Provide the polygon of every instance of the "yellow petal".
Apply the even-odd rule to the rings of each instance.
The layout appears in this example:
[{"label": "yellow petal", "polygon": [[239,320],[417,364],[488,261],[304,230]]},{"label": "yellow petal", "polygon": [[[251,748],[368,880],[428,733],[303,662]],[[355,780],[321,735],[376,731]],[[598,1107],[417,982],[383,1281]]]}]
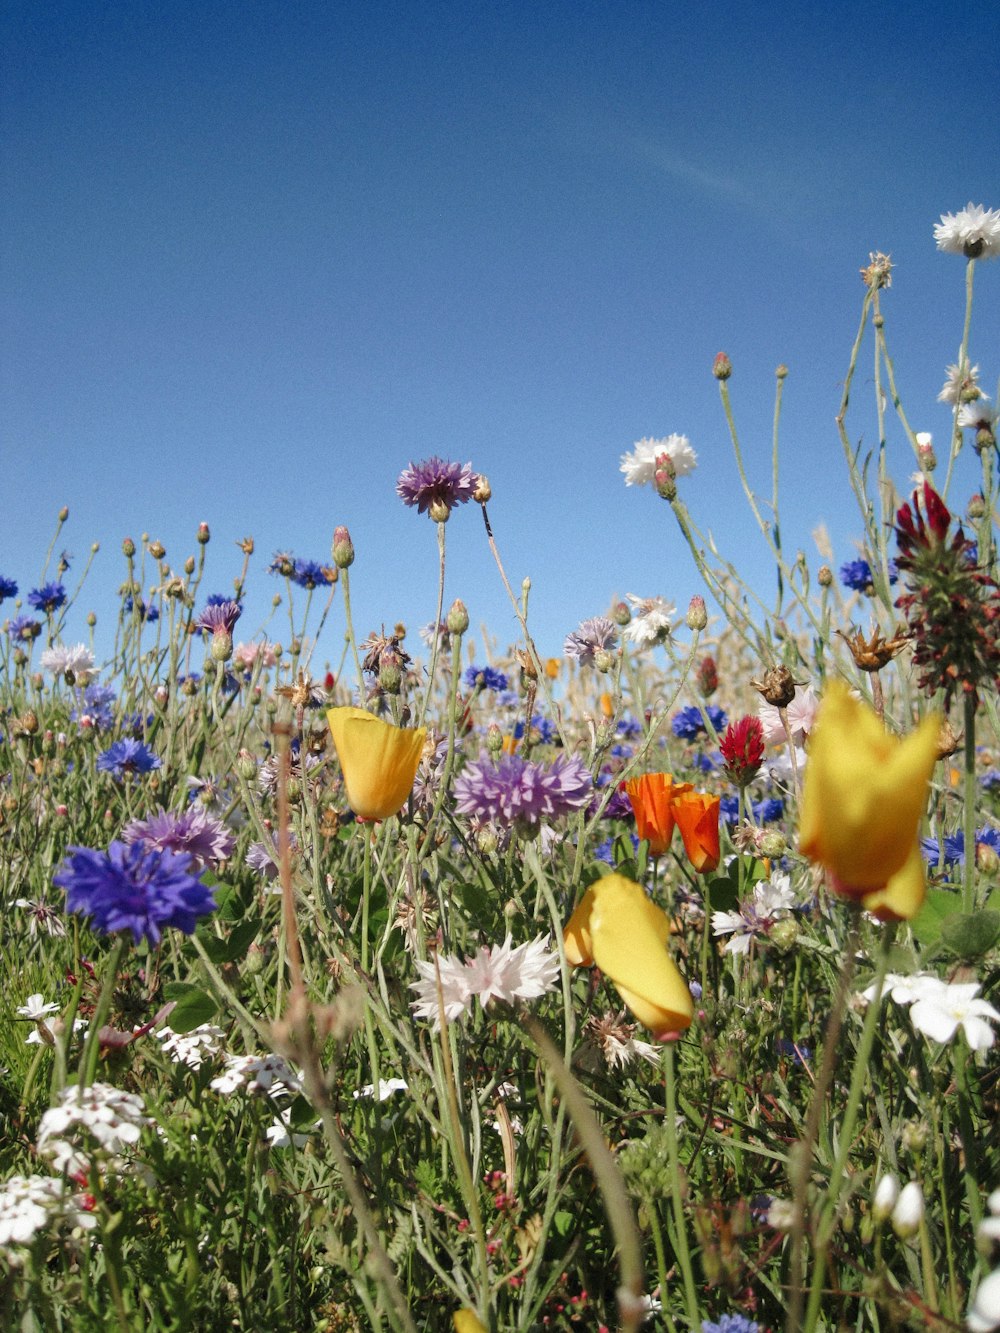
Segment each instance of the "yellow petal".
[{"label": "yellow petal", "polygon": [[591,966],[594,962],[592,938],[590,932],[590,918],[594,900],[594,888],[587,890],[564,929],[564,946],[567,959],[571,966]]},{"label": "yellow petal", "polygon": [[486,1329],[474,1312],[466,1309],[453,1313],[453,1324],[455,1333],[487,1333]]},{"label": "yellow petal", "polygon": [[936,760],[939,718],[928,715],[916,730],[901,740],[890,735],[872,710],[855,699],[842,681],[832,681],[825,692],[817,725],[810,739],[800,822],[800,849],[807,857],[826,866],[845,886],[857,891],[881,889],[908,861],[926,803],[928,783]]},{"label": "yellow petal", "polygon": [[386,819],[400,810],[411,792],[423,749],[427,729],[402,729],[388,724],[365,710],[352,707],[338,707],[327,710],[327,715],[344,778],[349,804],[356,814],[367,819]]},{"label": "yellow petal", "polygon": [[863,908],[884,921],[912,919],[921,909],[926,895],[926,883],[924,862],[918,843],[914,843],[910,856],[902,869],[894,875],[884,887],[864,895],[861,900]]}]

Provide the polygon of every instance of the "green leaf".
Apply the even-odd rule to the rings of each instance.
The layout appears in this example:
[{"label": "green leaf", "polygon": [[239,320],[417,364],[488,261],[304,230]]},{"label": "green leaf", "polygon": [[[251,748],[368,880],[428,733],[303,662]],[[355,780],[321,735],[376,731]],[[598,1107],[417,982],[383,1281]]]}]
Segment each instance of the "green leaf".
[{"label": "green leaf", "polygon": [[942,943],[959,958],[970,960],[982,957],[995,945],[1000,936],[1000,911],[982,910],[974,913],[962,913],[951,915],[942,922],[941,935]]},{"label": "green leaf", "polygon": [[738,879],[727,877],[717,877],[708,883],[706,892],[708,908],[713,911],[730,911],[737,908],[739,899]]},{"label": "green leaf", "polygon": [[[168,1017],[169,1026],[177,1033],[186,1033],[203,1024],[211,1021],[219,1011],[216,1001],[206,992],[195,986],[184,983],[173,983],[165,989],[168,998],[177,998],[177,1004]],[[172,992],[183,989],[183,993],[179,998]]]},{"label": "green leaf", "polygon": [[915,937],[925,949],[937,944],[941,937],[943,922],[949,917],[961,912],[961,900],[957,894],[942,889],[929,889],[925,901],[919,913],[909,923]]},{"label": "green leaf", "polygon": [[458,885],[457,893],[464,911],[470,920],[477,921],[488,920],[491,914],[488,896],[483,886],[477,880]]}]

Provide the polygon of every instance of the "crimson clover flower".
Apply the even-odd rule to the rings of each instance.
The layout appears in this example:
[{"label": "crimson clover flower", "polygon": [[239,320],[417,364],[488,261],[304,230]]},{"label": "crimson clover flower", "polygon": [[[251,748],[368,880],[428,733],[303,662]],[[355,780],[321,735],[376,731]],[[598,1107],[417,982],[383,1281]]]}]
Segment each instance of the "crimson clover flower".
[{"label": "crimson clover flower", "polygon": [[115,840],[106,851],[70,846],[67,859],[52,881],[67,892],[67,910],[90,918],[94,930],[101,934],[130,930],[136,943],[143,939],[154,945],[160,941],[164,927],[176,927],[186,934],[194,932],[197,919],[216,909],[211,890],[190,872],[193,859],[186,853],[156,850],[141,842],[129,844]]},{"label": "crimson clover flower", "polygon": [[416,506],[420,513],[428,512],[435,522],[445,522],[455,507],[473,498],[480,478],[472,471],[470,463],[462,464],[449,461],[434,456],[418,463],[413,463],[399,475],[396,488],[397,493],[408,506]]},{"label": "crimson clover flower", "polygon": [[720,742],[720,748],[726,772],[737,786],[744,787],[751,781],[760,768],[764,754],[764,742],[763,725],[757,716],[746,716],[734,723],[730,723]]},{"label": "crimson clover flower", "polygon": [[503,755],[495,766],[487,754],[469,763],[455,783],[456,810],[482,823],[494,822],[505,828],[516,826],[524,836],[531,837],[538,832],[543,817],[555,818],[588,805],[592,791],[591,775],[580,758],[559,755],[549,768],[516,755]]}]

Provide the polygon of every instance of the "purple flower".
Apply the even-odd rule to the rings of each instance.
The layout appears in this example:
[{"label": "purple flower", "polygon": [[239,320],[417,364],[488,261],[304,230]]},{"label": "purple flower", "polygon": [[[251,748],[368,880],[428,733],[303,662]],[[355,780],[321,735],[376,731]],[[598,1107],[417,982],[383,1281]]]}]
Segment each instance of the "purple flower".
[{"label": "purple flower", "polygon": [[[256,872],[262,875],[267,880],[272,880],[278,875],[279,867],[273,856],[269,845],[263,842],[255,842],[250,844],[246,854],[245,861],[246,865]],[[296,834],[289,832],[289,849],[294,852],[298,846]],[[274,851],[278,851],[277,835],[275,836]]]},{"label": "purple flower", "polygon": [[[673,717],[671,725],[675,737],[686,740],[693,740],[706,731],[706,727],[702,711],[698,706],[692,706],[681,710]],[[709,704],[704,708],[717,733],[726,729],[727,717],[723,710],[717,706]]]},{"label": "purple flower", "polygon": [[107,730],[114,726],[115,716],[113,707],[116,702],[116,696],[112,687],[94,682],[81,691],[77,691],[78,707],[71,712],[70,719],[82,726],[93,726],[100,730]]},{"label": "purple flower", "polygon": [[429,512],[432,520],[443,523],[458,504],[465,503],[473,497],[479,480],[469,464],[464,465],[434,457],[412,464],[399,475],[396,488],[397,493],[408,506],[416,506],[420,513]]},{"label": "purple flower", "polygon": [[488,756],[482,755],[479,760],[469,763],[455,783],[455,809],[481,823],[494,822],[505,827],[516,826],[524,836],[533,836],[538,830],[543,816],[554,818],[586,806],[591,796],[592,780],[582,760],[561,755],[548,767],[524,759],[517,755],[504,755],[495,766]]},{"label": "purple flower", "polygon": [[465,684],[471,689],[502,691],[506,690],[508,686],[508,680],[505,674],[489,666],[481,666],[471,665],[464,673]]},{"label": "purple flower", "polygon": [[195,804],[179,814],[161,809],[145,819],[133,819],[124,828],[121,835],[123,843],[130,844],[141,841],[151,848],[163,851],[187,853],[192,860],[192,868],[199,871],[208,865],[214,866],[231,856],[235,845],[235,838],[222,822],[213,816],[203,806]]},{"label": "purple flower", "polygon": [[48,583],[37,589],[30,591],[28,595],[28,603],[37,610],[50,614],[66,603],[66,592],[64,586],[60,583]]},{"label": "purple flower", "polygon": [[703,1320],[701,1324],[701,1333],[759,1333],[759,1324],[743,1315],[730,1313],[722,1315],[717,1322]]},{"label": "purple flower", "polygon": [[18,593],[18,586],[16,582],[7,578],[0,576],[0,603],[9,598],[15,598]]},{"label": "purple flower", "polygon": [[123,610],[126,615],[131,616],[134,610],[141,621],[152,623],[159,619],[159,610],[153,605],[147,606],[141,598],[135,598],[130,594],[123,599]]},{"label": "purple flower", "polygon": [[93,929],[102,934],[130,930],[136,943],[144,939],[155,946],[160,940],[163,927],[173,926],[188,934],[193,933],[197,918],[214,911],[215,903],[210,889],[190,873],[191,858],[185,854],[153,849],[141,842],[130,845],[114,840],[106,852],[78,847],[68,848],[68,858],[52,881],[67,892],[67,911],[90,917]]},{"label": "purple flower", "polygon": [[231,635],[234,627],[242,612],[242,607],[238,601],[232,600],[217,602],[210,600],[206,608],[194,622],[194,629],[213,633],[222,632]]},{"label": "purple flower", "polygon": [[292,581],[301,587],[311,590],[319,586],[325,586],[335,581],[337,572],[335,568],[323,566],[317,562],[301,559],[295,559],[293,565],[293,571],[290,576]]},{"label": "purple flower", "polygon": [[30,642],[40,634],[41,630],[40,623],[28,616],[21,616],[11,620],[7,623],[6,630],[9,638],[14,641],[25,642]]},{"label": "purple flower", "polygon": [[618,641],[618,632],[613,622],[606,617],[595,617],[583,621],[578,628],[567,636],[564,642],[564,652],[567,657],[574,658],[582,665],[593,665],[596,652],[607,652],[615,647]]},{"label": "purple flower", "polygon": [[132,738],[125,738],[114,743],[96,759],[96,767],[99,772],[107,772],[119,779],[126,774],[144,774],[161,767],[162,760],[155,755],[139,740]]}]

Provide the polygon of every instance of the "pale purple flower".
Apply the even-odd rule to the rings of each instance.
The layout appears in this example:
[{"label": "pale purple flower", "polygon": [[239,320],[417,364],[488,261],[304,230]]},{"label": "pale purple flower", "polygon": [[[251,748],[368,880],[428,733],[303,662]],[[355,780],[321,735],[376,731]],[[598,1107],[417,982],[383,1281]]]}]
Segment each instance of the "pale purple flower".
[{"label": "pale purple flower", "polygon": [[15,901],[15,905],[29,913],[28,930],[29,936],[34,939],[40,930],[44,930],[51,937],[61,937],[66,935],[66,927],[59,910],[40,900],[31,900],[20,898]]},{"label": "pale purple flower", "polygon": [[229,600],[219,603],[212,603],[204,609],[194,622],[194,629],[214,633],[223,633],[231,635],[236,622],[242,613],[242,607],[237,600]]},{"label": "pale purple flower", "polygon": [[525,836],[535,836],[543,818],[557,818],[587,805],[592,792],[591,776],[584,763],[576,757],[559,756],[547,767],[516,755],[503,755],[495,765],[488,755],[481,755],[479,760],[468,764],[455,783],[455,809],[482,824],[492,821],[505,828],[515,827]]},{"label": "pale purple flower", "polygon": [[231,856],[235,846],[235,838],[222,822],[210,814],[204,806],[194,803],[179,814],[160,809],[145,819],[133,819],[122,829],[121,840],[127,844],[141,841],[161,851],[186,852],[192,857],[192,870],[198,871],[210,865],[214,867]]},{"label": "pale purple flower", "polygon": [[608,617],[598,616],[583,621],[578,628],[567,636],[564,643],[564,652],[566,656],[577,660],[581,666],[594,664],[596,654],[600,652],[607,653],[617,645],[618,637],[617,627]]},{"label": "pale purple flower", "polygon": [[479,479],[469,465],[448,461],[434,456],[418,463],[413,463],[399,475],[396,488],[397,493],[408,506],[416,506],[420,513],[428,512],[435,521],[444,523],[456,505],[465,503],[473,497]]},{"label": "pale purple flower", "polygon": [[742,903],[737,911],[715,911],[712,915],[712,929],[715,936],[729,935],[724,951],[728,953],[748,953],[754,938],[767,936],[775,923],[787,915],[796,906],[788,875],[776,873],[754,886],[753,895]]}]

